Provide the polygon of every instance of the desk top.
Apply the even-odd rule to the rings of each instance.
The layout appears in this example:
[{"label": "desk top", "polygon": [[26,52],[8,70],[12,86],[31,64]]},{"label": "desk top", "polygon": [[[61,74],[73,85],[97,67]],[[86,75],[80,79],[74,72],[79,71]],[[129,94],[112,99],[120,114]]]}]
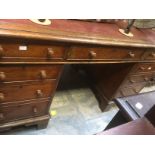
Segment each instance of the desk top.
[{"label": "desk top", "polygon": [[125,23],[112,24],[110,23],[98,23],[82,21],[74,20],[53,20],[55,19],[51,20],[52,24],[47,26],[34,23],[31,21],[27,19],[1,19],[0,22],[0,36],[29,38],[36,39],[50,40],[67,42],[84,43],[92,44],[105,45],[123,46],[144,47],[151,47],[155,48],[155,31],[154,31],[150,29],[137,29],[133,27],[130,31],[135,35],[132,37],[128,37],[124,35],[119,32],[119,28],[125,27]]},{"label": "desk top", "polygon": [[125,124],[119,126],[105,131],[101,133],[98,134],[101,135],[155,135],[155,129],[153,125],[145,118],[140,118],[142,119],[138,119]]}]

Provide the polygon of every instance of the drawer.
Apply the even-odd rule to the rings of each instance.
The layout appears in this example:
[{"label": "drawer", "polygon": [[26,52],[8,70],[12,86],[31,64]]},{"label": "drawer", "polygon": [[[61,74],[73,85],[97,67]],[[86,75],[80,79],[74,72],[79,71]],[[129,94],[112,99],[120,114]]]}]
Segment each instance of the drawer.
[{"label": "drawer", "polygon": [[121,86],[121,87],[118,91],[115,96],[115,98],[118,97],[124,97],[132,95],[135,95],[139,93],[147,84],[146,82],[142,82],[142,83],[137,84],[130,86],[132,85],[128,86]]},{"label": "drawer", "polygon": [[144,73],[155,72],[155,63],[140,63],[138,64],[134,67],[132,72],[130,73],[133,74]]},{"label": "drawer", "polygon": [[147,49],[145,53],[144,58],[146,60],[155,60],[155,49]]},{"label": "drawer", "polygon": [[39,81],[27,82],[22,82],[6,84],[1,84],[0,91],[0,103],[10,102],[17,101],[21,101],[25,100],[36,99],[45,98],[51,96],[54,91],[56,87],[56,80],[43,80],[45,81],[37,82]]},{"label": "drawer", "polygon": [[53,79],[56,79],[61,71],[62,65],[19,65],[21,66],[15,65],[1,65],[0,68],[0,82],[18,81],[33,80]]},{"label": "drawer", "polygon": [[65,47],[64,46],[40,45],[28,45],[30,44],[26,45],[18,44],[12,43],[14,44],[9,43],[5,43],[1,44],[0,42],[0,61],[4,62],[21,61],[26,61],[30,62],[37,61],[50,61],[59,60],[63,60],[65,51]]},{"label": "drawer", "polygon": [[128,77],[127,78],[123,83],[123,84],[128,85],[129,85],[141,82],[145,82],[152,81],[153,78],[154,80],[155,76],[154,74],[141,74],[139,75],[131,75]]},{"label": "drawer", "polygon": [[47,116],[49,107],[50,100],[35,100],[31,102],[19,103],[18,105],[10,104],[12,105],[8,104],[5,105],[1,106],[0,107],[0,123],[5,123],[6,121],[6,123],[10,121],[13,121],[23,119],[34,117],[41,116],[46,114]]},{"label": "drawer", "polygon": [[81,47],[72,47],[68,53],[68,55],[67,59],[70,60],[123,60],[140,60],[143,54],[143,50],[138,48],[133,48],[135,49],[130,48],[112,47],[99,47],[95,48]]}]

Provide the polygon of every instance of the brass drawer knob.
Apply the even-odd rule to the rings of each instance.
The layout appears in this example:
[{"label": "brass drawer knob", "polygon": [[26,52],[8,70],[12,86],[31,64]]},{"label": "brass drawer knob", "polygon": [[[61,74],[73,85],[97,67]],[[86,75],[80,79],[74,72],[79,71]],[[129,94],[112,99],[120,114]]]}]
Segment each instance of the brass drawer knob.
[{"label": "brass drawer knob", "polygon": [[2,46],[0,44],[0,57],[4,56],[3,55],[4,50]]},{"label": "brass drawer knob", "polygon": [[91,51],[88,53],[90,54],[90,58],[96,58],[97,54],[95,53],[97,52]]},{"label": "brass drawer knob", "polygon": [[153,57],[155,57],[155,52],[152,52],[151,55]]},{"label": "brass drawer knob", "polygon": [[150,66],[146,69],[151,70],[153,68]]},{"label": "brass drawer knob", "polygon": [[38,97],[42,97],[43,96],[43,92],[41,90],[37,90],[36,93]]},{"label": "brass drawer knob", "polygon": [[138,89],[137,91],[136,88],[133,88],[133,90],[135,93],[139,93]]},{"label": "brass drawer knob", "polygon": [[133,52],[129,52],[129,56],[132,58],[136,56],[135,55]]},{"label": "brass drawer knob", "polygon": [[45,79],[47,76],[46,71],[45,70],[41,70],[40,73],[40,75],[41,79]]},{"label": "brass drawer knob", "polygon": [[5,80],[6,76],[4,72],[0,72],[0,80]]},{"label": "brass drawer knob", "polygon": [[148,77],[144,77],[144,80],[147,81],[150,79]]},{"label": "brass drawer knob", "polygon": [[34,113],[36,114],[38,111],[36,107],[34,107],[33,110]]},{"label": "brass drawer knob", "polygon": [[141,66],[140,65],[140,70],[144,71],[145,69],[145,67]]},{"label": "brass drawer knob", "polygon": [[131,83],[135,83],[136,81],[130,78],[129,80]]},{"label": "brass drawer knob", "polygon": [[48,48],[47,55],[48,58],[51,58],[54,54],[54,52],[52,48]]},{"label": "brass drawer knob", "polygon": [[0,119],[4,119],[4,117],[3,113],[0,113]]},{"label": "brass drawer knob", "polygon": [[0,93],[0,101],[2,101],[6,98],[5,97],[3,93]]}]

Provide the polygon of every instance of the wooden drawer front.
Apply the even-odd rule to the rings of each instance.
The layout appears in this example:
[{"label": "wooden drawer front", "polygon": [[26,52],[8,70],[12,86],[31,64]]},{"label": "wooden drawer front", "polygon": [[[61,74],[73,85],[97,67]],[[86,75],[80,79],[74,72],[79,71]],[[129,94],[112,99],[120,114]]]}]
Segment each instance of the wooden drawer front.
[{"label": "wooden drawer front", "polygon": [[146,60],[155,60],[155,49],[150,49],[146,50],[144,58]]},{"label": "wooden drawer front", "polygon": [[60,60],[64,58],[65,47],[61,46],[57,46],[39,45],[28,45],[12,44],[8,43],[10,44],[0,44],[0,61],[33,61],[47,61]]},{"label": "wooden drawer front", "polygon": [[140,64],[136,65],[131,73],[132,74],[145,73],[151,72],[155,72],[155,63],[138,63]]},{"label": "wooden drawer front", "polygon": [[132,85],[128,86],[124,86],[119,89],[115,96],[116,97],[126,97],[126,96],[138,94],[147,84],[146,82],[142,82],[142,83],[137,84],[130,86]]},{"label": "wooden drawer front", "polygon": [[101,47],[96,48],[78,47],[72,47],[68,53],[68,60],[123,60],[137,60],[141,59],[142,53],[143,55],[143,50],[139,49],[132,49],[116,47],[114,48],[109,47],[99,48]]},{"label": "wooden drawer front", "polygon": [[153,80],[154,78],[155,80],[155,75],[151,74],[142,74],[140,75],[132,75],[127,78],[124,83],[125,85],[129,85],[141,82],[148,82]]},{"label": "wooden drawer front", "polygon": [[48,114],[48,110],[50,101],[48,100],[36,100],[38,101],[29,102],[16,105],[12,104],[11,107],[8,103],[8,105],[0,106],[0,123],[3,123],[11,121],[18,120],[22,119],[27,118]]},{"label": "wooden drawer front", "polygon": [[37,82],[30,82],[11,84],[1,84],[0,91],[0,103],[10,102],[24,100],[34,99],[45,98],[51,96],[52,92],[54,92],[56,85],[56,81],[54,80],[45,80],[47,81]]},{"label": "wooden drawer front", "polygon": [[56,79],[61,71],[62,65],[25,65],[21,66],[13,65],[3,65],[5,66],[0,66],[0,82],[18,81],[33,80],[53,79]]}]

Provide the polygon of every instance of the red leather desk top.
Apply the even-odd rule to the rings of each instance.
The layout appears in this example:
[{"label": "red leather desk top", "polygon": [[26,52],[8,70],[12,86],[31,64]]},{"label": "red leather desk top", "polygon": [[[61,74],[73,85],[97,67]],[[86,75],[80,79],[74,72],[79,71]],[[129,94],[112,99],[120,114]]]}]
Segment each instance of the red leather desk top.
[{"label": "red leather desk top", "polygon": [[98,44],[105,43],[102,41],[111,41],[119,43],[121,42],[125,42],[133,44],[142,44],[145,46],[155,47],[155,31],[154,31],[150,29],[137,29],[133,27],[132,30],[133,35],[134,33],[134,37],[128,37],[122,34],[118,31],[120,27],[119,24],[99,23],[90,22],[74,20],[56,19],[51,20],[53,24],[46,26],[40,25],[33,22],[27,19],[1,19],[0,22],[0,35],[5,35],[5,34],[9,35],[9,32],[5,32],[3,31],[10,30],[19,31],[43,34],[54,35],[59,35],[65,39],[69,39],[69,37],[72,37],[72,41],[81,38],[83,42],[86,40],[91,42],[100,43]]}]

